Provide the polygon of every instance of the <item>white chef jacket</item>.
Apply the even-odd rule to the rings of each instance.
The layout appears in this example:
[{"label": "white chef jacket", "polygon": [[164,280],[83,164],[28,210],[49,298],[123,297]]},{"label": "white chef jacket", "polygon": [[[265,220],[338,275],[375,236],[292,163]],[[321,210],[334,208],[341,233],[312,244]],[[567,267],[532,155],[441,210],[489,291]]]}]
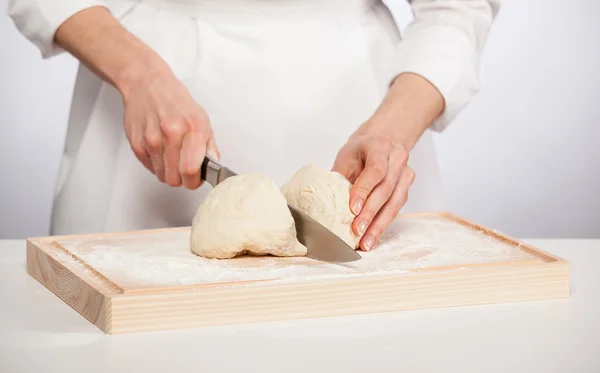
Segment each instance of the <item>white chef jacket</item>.
[{"label": "white chef jacket", "polygon": [[[164,59],[208,113],[224,163],[239,172],[257,171],[266,173],[281,186],[299,168],[309,163],[330,169],[338,150],[352,132],[375,111],[394,77],[401,72],[413,72],[429,80],[441,93],[446,103],[443,113],[422,136],[411,153],[409,164],[417,174],[403,212],[444,210],[441,184],[431,132],[444,130],[480,89],[479,61],[489,30],[499,8],[499,0],[414,0],[410,2],[415,17],[401,35],[389,9],[379,0],[104,0],[9,0],[9,13],[20,32],[37,46],[45,59],[64,52],[52,41],[56,30],[67,18],[88,7],[105,6],[131,32],[147,44]],[[119,92],[80,65],[76,80],[71,111],[52,212],[51,234],[73,234],[189,225],[195,212],[210,187],[206,185],[195,191],[171,187],[160,182],[141,165],[131,150],[123,129],[123,108]]]}]

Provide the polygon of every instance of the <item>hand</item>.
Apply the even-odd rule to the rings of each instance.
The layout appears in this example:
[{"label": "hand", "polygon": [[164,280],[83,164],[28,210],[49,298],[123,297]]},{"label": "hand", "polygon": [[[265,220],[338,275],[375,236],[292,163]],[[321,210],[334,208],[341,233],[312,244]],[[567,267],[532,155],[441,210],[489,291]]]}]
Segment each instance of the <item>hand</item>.
[{"label": "hand", "polygon": [[65,20],[56,31],[54,41],[74,56],[99,77],[116,88],[122,95],[125,109],[124,124],[126,135],[138,160],[161,181],[173,186],[185,185],[189,190],[201,186],[200,169],[206,151],[218,159],[219,155],[207,114],[193,99],[186,88],[174,75],[167,64],[157,53],[122,26],[106,7],[96,6],[81,11]]},{"label": "hand", "polygon": [[355,233],[362,236],[360,245],[363,250],[368,251],[374,247],[383,232],[394,219],[407,200],[409,189],[415,178],[415,172],[407,166],[408,155],[422,134],[442,112],[445,106],[443,96],[429,81],[417,74],[411,73],[400,73],[393,81],[391,87],[380,105],[371,118],[360,126],[338,153],[333,169],[344,175],[354,184],[350,192],[350,208],[356,216],[352,226]]},{"label": "hand", "polygon": [[183,185],[192,190],[197,188],[203,183],[200,179],[200,168],[206,152],[218,159],[220,155],[207,114],[201,106],[195,102],[184,85],[167,69],[141,79],[131,86],[123,96],[125,111],[125,130],[133,151],[141,163],[161,181],[175,187]]},{"label": "hand", "polygon": [[354,133],[338,153],[333,169],[347,177],[349,181],[354,184],[350,192],[350,205],[352,212],[356,215],[352,227],[355,234],[362,236],[360,246],[365,251],[372,250],[385,229],[394,219],[407,200],[409,189],[414,180],[415,174],[413,170],[407,166],[408,156],[408,151],[402,146],[394,144],[390,138],[365,127]]}]

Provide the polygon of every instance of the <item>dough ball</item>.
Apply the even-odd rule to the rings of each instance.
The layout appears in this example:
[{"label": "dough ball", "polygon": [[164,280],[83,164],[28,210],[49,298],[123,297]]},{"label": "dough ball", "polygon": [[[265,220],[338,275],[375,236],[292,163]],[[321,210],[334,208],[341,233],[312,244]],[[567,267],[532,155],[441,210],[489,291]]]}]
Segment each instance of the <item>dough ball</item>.
[{"label": "dough ball", "polygon": [[349,204],[350,189],[352,185],[341,173],[321,169],[313,165],[307,165],[296,172],[288,183],[284,185],[281,189],[289,205],[295,207],[304,212],[322,224],[354,248],[358,247],[360,237],[354,234],[351,227],[355,215],[351,212]]},{"label": "dough ball", "polygon": [[248,173],[226,179],[210,191],[203,201],[193,219],[191,230],[191,250],[198,255],[209,258],[227,259],[244,254],[284,256],[305,256],[308,250],[297,240],[295,222],[289,210],[285,199],[276,184],[267,176],[257,173]]}]

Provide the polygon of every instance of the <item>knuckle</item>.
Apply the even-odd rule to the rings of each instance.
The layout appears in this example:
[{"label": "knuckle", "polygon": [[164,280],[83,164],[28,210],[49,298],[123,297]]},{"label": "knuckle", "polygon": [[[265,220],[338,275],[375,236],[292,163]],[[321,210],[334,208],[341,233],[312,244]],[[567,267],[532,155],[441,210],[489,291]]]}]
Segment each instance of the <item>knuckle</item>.
[{"label": "knuckle", "polygon": [[393,220],[398,214],[401,209],[404,205],[405,202],[405,198],[399,198],[390,202],[390,215]]},{"label": "knuckle", "polygon": [[374,236],[376,240],[378,240],[382,234],[384,230],[381,223],[380,222],[376,222],[372,224],[368,232]]},{"label": "knuckle", "polygon": [[394,218],[402,208],[408,199],[408,189],[404,190],[389,201],[390,209],[394,214]]},{"label": "knuckle", "polygon": [[380,186],[383,190],[383,191],[388,197],[391,196],[394,190],[397,186],[397,180],[393,180],[392,178],[388,178],[388,180]]},{"label": "knuckle", "polygon": [[184,119],[191,132],[206,132],[207,125],[209,122],[208,116],[196,113],[194,114],[190,114]]},{"label": "knuckle", "polygon": [[167,138],[171,139],[172,138],[176,138],[182,136],[185,131],[182,125],[181,126],[181,121],[173,120],[164,120],[160,122],[160,128]]},{"label": "knuckle", "polygon": [[374,175],[381,180],[386,176],[387,172],[387,165],[381,162],[379,162],[372,165],[371,169]]},{"label": "knuckle", "polygon": [[146,133],[145,138],[146,143],[149,150],[155,153],[161,151],[162,147],[162,140],[161,136],[151,133]]},{"label": "knuckle", "polygon": [[185,165],[181,170],[181,174],[185,177],[193,177],[199,174],[200,169],[196,167],[191,165]]},{"label": "knuckle", "polygon": [[171,177],[166,179],[168,180],[166,181],[168,185],[173,187],[177,187],[181,185],[181,180],[177,177]]},{"label": "knuckle", "polygon": [[201,186],[203,184],[202,181],[186,181],[184,184],[185,188],[189,190],[195,190]]},{"label": "knuckle", "polygon": [[370,224],[373,220],[376,214],[376,211],[371,207],[365,207],[360,213],[360,218],[357,220],[364,220],[368,223]]},{"label": "knuckle", "polygon": [[139,158],[145,158],[146,156],[146,150],[143,145],[144,144],[140,143],[136,142],[131,144],[131,148],[135,155]]},{"label": "knuckle", "polygon": [[370,193],[370,189],[367,187],[361,184],[356,184],[353,193],[359,198],[365,199]]},{"label": "knuckle", "polygon": [[188,120],[188,127],[190,132],[197,133],[201,133],[202,131],[202,125],[198,122],[194,120]]}]

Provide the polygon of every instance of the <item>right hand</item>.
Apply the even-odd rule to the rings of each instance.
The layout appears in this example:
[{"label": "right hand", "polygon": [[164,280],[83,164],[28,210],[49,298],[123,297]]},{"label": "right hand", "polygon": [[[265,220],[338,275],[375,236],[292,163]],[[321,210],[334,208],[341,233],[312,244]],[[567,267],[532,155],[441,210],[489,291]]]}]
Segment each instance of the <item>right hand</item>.
[{"label": "right hand", "polygon": [[124,121],[125,130],[132,149],[139,161],[162,182],[174,187],[183,185],[192,191],[202,185],[200,178],[200,170],[206,151],[218,160],[220,156],[208,115],[204,109],[193,99],[185,85],[176,78],[171,71],[161,71],[144,78],[132,85],[123,96],[125,112]]}]

